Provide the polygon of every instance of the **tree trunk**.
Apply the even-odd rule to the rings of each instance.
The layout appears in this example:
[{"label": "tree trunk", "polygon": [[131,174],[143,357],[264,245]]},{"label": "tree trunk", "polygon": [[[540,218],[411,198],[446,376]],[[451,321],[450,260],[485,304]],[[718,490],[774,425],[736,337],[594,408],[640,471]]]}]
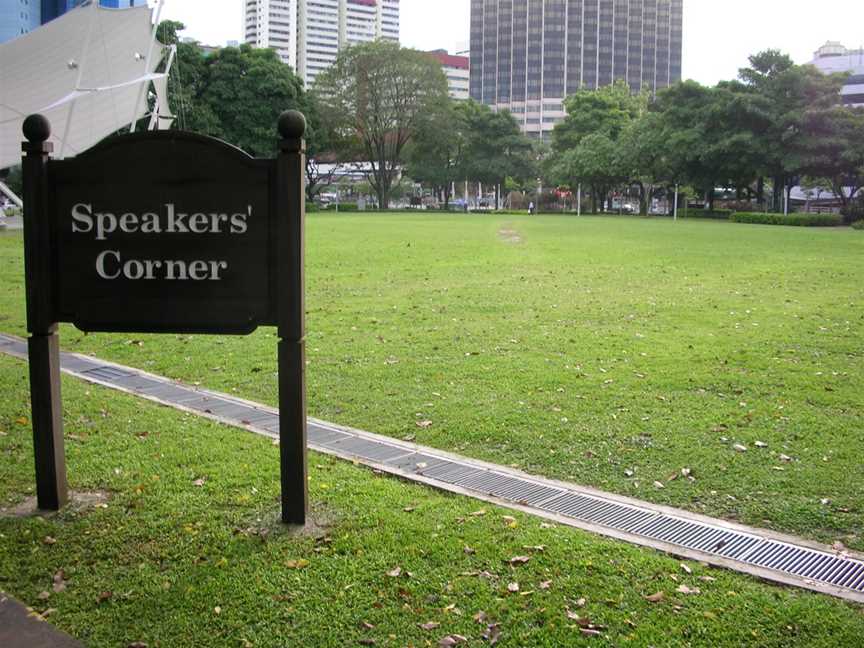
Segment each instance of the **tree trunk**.
[{"label": "tree trunk", "polygon": [[591,197],[592,213],[598,213],[597,198],[597,188],[593,185],[590,186],[591,192]]},{"label": "tree trunk", "polygon": [[758,205],[762,208],[764,208],[765,197],[764,195],[765,185],[763,176],[759,176],[757,183],[756,196]]},{"label": "tree trunk", "polygon": [[782,199],[783,193],[783,188],[785,184],[785,178],[781,175],[773,176],[773,211],[776,213],[782,213],[783,211]]},{"label": "tree trunk", "polygon": [[648,208],[646,196],[646,192],[645,185],[641,181],[637,183],[639,188],[640,215],[644,216],[648,216]]}]

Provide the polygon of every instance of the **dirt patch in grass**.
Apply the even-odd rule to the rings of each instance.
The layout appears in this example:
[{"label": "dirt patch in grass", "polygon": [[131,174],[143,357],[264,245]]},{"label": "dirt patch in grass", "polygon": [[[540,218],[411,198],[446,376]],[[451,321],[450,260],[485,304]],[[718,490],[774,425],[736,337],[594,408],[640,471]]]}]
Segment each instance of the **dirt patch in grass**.
[{"label": "dirt patch in grass", "polygon": [[110,498],[110,494],[106,491],[99,490],[93,491],[69,492],[69,503],[60,512],[40,510],[37,505],[37,498],[33,496],[27,497],[21,502],[13,506],[0,508],[0,518],[23,518],[40,516],[47,517],[69,512],[80,513],[98,507],[106,505]]},{"label": "dirt patch in grass", "polygon": [[512,224],[505,224],[498,232],[498,236],[503,242],[511,244],[519,244],[523,243],[523,237],[517,230],[513,229]]}]

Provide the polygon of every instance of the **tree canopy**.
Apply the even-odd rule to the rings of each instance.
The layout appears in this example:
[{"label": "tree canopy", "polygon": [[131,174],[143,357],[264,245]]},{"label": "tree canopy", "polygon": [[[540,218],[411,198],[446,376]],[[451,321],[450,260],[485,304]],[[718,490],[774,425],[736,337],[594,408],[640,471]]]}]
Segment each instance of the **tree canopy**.
[{"label": "tree canopy", "polygon": [[426,54],[386,41],[376,41],[352,46],[341,51],[334,64],[317,78],[314,91],[320,102],[323,116],[339,134],[354,141],[356,157],[369,163],[370,169],[367,178],[378,197],[379,207],[388,208],[390,192],[399,173],[405,148],[421,127],[426,116],[437,111],[448,101],[446,79],[439,63]]}]

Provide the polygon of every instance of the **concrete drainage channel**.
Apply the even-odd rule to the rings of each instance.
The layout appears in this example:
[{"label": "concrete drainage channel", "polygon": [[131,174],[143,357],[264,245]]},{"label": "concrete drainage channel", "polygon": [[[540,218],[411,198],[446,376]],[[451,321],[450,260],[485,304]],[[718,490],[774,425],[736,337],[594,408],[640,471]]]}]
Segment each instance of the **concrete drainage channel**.
[{"label": "concrete drainage channel", "polygon": [[[308,446],[318,452],[353,461],[408,480],[525,512],[563,524],[780,583],[864,603],[864,557],[842,552],[798,538],[753,528],[516,471],[512,469],[309,418]],[[278,435],[279,423],[276,409],[220,393],[194,388],[134,369],[76,354],[62,353],[61,363],[63,371],[78,378],[274,438]],[[27,359],[26,342],[16,337],[0,334],[0,352]]]}]

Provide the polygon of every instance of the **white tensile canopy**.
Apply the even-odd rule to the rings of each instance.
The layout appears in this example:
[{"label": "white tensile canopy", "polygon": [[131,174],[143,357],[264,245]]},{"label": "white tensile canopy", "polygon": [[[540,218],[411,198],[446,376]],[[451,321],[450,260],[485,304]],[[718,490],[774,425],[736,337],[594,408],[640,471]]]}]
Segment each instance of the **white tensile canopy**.
[{"label": "white tensile canopy", "polygon": [[155,41],[155,29],[149,8],[145,6],[123,9],[107,9],[94,2],[87,6],[72,10],[32,32],[0,45],[0,169],[20,163],[23,120],[30,114],[41,113],[51,121],[55,158],[75,156],[124,126],[131,126],[147,114],[150,83],[158,94],[150,127],[169,128],[172,118],[167,108],[167,73],[155,73],[167,49]]}]

